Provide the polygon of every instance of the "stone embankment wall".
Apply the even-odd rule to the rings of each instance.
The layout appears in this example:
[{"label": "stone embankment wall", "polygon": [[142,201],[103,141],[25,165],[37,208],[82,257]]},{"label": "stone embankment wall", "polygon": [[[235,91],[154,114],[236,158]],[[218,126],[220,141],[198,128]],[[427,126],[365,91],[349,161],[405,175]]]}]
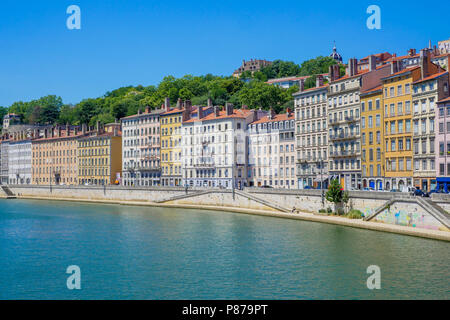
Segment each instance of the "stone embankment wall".
[{"label": "stone embankment wall", "polygon": [[[241,208],[259,210],[276,211],[290,210],[294,207],[301,212],[316,213],[322,208],[332,207],[332,204],[323,199],[323,206],[321,190],[287,190],[256,188],[246,188],[243,193],[238,191],[234,193],[230,190],[210,189],[189,189],[186,194],[185,188],[173,187],[135,187],[113,186],[102,187],[92,186],[52,186],[51,191],[49,186],[29,186],[9,185],[10,189],[18,196],[27,197],[60,198],[77,200],[118,201],[130,201],[146,203],[150,205],[166,204],[194,206],[211,206]],[[399,193],[364,191],[351,191],[349,206],[363,212],[365,216],[369,216],[394,197],[397,201],[377,215],[372,221],[413,227],[448,231],[448,229],[425,208],[417,203],[413,197]],[[448,212],[450,211],[450,195],[434,194],[432,199],[434,203]]]}]

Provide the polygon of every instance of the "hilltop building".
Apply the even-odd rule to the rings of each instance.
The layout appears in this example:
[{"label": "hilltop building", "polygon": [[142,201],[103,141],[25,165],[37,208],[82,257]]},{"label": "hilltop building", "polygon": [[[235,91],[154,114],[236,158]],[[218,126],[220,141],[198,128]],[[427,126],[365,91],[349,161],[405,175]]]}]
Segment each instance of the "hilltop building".
[{"label": "hilltop building", "polygon": [[236,77],[240,77],[243,72],[246,71],[250,71],[253,73],[260,70],[264,67],[269,65],[273,62],[270,61],[258,59],[252,59],[249,61],[243,60],[243,62],[241,66],[233,72],[233,76]]}]

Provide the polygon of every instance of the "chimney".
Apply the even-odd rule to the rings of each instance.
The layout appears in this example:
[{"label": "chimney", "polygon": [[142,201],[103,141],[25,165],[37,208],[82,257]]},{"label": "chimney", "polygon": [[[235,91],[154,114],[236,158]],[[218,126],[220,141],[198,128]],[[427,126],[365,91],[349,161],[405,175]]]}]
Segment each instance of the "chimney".
[{"label": "chimney", "polygon": [[340,76],[340,73],[339,64],[335,64],[331,66],[330,66],[329,70],[330,76],[330,82],[338,80]]},{"label": "chimney", "polygon": [[398,62],[397,60],[393,60],[392,62],[391,60],[391,74],[395,74],[394,73],[398,72]]},{"label": "chimney", "polygon": [[84,122],[82,125],[82,133],[83,135],[86,134],[87,128],[87,126]]},{"label": "chimney", "polygon": [[227,102],[225,107],[226,109],[226,113],[228,116],[233,114],[233,104]]},{"label": "chimney", "polygon": [[187,100],[184,102],[184,106],[187,112],[188,113],[190,114],[192,109],[192,105],[190,100]]},{"label": "chimney", "polygon": [[348,76],[351,77],[355,75],[356,75],[357,71],[357,59],[353,58],[350,58],[348,64]]},{"label": "chimney", "polygon": [[304,79],[300,79],[299,84],[299,90],[300,92],[304,91]]},{"label": "chimney", "polygon": [[253,115],[253,119],[252,122],[257,121],[258,119],[258,112],[260,112],[256,110],[252,110]]},{"label": "chimney", "polygon": [[212,107],[212,100],[213,99],[209,98],[207,100],[207,105],[208,107]]},{"label": "chimney", "polygon": [[75,126],[73,132],[74,132],[74,136],[76,136],[78,133],[78,128],[79,127]]},{"label": "chimney", "polygon": [[145,113],[148,113],[146,114],[150,113],[150,109],[151,110],[150,106],[146,106],[145,109]]},{"label": "chimney", "polygon": [[69,123],[66,123],[66,127],[65,128],[66,132],[66,136],[70,136],[70,128]]},{"label": "chimney", "polygon": [[429,68],[428,70],[429,64],[429,59],[428,50],[426,49],[421,49],[420,52],[420,59],[421,75],[422,79],[427,77],[429,74]]},{"label": "chimney", "polygon": [[[182,102],[181,98],[178,98],[176,106],[177,109],[182,109]],[[166,109],[167,110],[168,112],[168,109]],[[165,107],[167,108],[167,106]]]},{"label": "chimney", "polygon": [[61,126],[58,126],[58,130],[57,128],[58,133],[58,137],[61,137],[62,135],[62,130]]},{"label": "chimney", "polygon": [[408,55],[410,56],[414,56],[416,53],[416,49],[412,49],[414,48],[408,50]]},{"label": "chimney", "polygon": [[218,106],[214,106],[214,111],[215,117],[218,117],[220,114],[220,107]]},{"label": "chimney", "polygon": [[370,55],[369,58],[369,71],[372,71],[376,69],[376,57],[374,55]]},{"label": "chimney", "polygon": [[248,110],[248,106],[246,105],[242,105],[241,109],[242,108],[244,110]]},{"label": "chimney", "polygon": [[203,106],[198,106],[198,118],[199,120],[203,118]]},{"label": "chimney", "polygon": [[[96,124],[96,129],[97,133],[100,133],[100,121],[97,121]],[[140,108],[139,111],[140,113]]]},{"label": "chimney", "polygon": [[317,75],[316,78],[316,87],[321,87],[323,84],[323,76],[321,75]]},{"label": "chimney", "polygon": [[164,107],[166,111],[169,111],[170,109],[170,98],[168,97],[166,97],[164,101]]},{"label": "chimney", "polygon": [[138,115],[142,114],[141,108],[139,108],[138,111]]},{"label": "chimney", "polygon": [[289,107],[285,109],[287,110],[286,111],[287,117],[290,117],[292,113],[291,109]]},{"label": "chimney", "polygon": [[273,107],[270,107],[269,114],[268,113],[268,118],[271,120],[275,118],[275,113]]}]

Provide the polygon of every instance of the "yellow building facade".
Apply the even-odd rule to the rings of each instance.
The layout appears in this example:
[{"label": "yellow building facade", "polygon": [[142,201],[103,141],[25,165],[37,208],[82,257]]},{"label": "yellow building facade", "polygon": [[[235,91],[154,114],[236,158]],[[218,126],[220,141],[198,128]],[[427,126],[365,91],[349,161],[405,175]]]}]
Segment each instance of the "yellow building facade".
[{"label": "yellow building facade", "polygon": [[385,161],[385,180],[386,190],[397,189],[401,191],[406,191],[408,187],[413,187],[413,175],[412,160],[413,156],[412,145],[412,83],[420,78],[420,67],[416,66],[395,73],[388,77],[382,79],[383,83],[384,125]]},{"label": "yellow building facade", "polygon": [[161,167],[161,186],[182,186],[182,155],[181,136],[182,122],[188,119],[193,110],[189,100],[184,101],[184,102],[179,99],[175,108],[170,108],[170,104],[167,98],[166,99],[164,107],[166,111],[160,115]]},{"label": "yellow building facade", "polygon": [[377,190],[383,190],[385,186],[384,179],[385,170],[384,141],[384,123],[383,100],[383,93],[381,85],[373,89],[364,92],[362,91],[360,96],[361,100],[361,148],[362,152],[361,156],[362,170],[362,187]]},{"label": "yellow building facade", "polygon": [[114,124],[109,127],[107,126],[105,132],[104,130],[88,133],[89,135],[78,140],[78,183],[81,185],[100,185],[117,184],[120,182],[122,169],[122,143],[119,129],[121,124]]},{"label": "yellow building facade", "polygon": [[66,126],[63,130],[61,127],[45,130],[44,137],[32,140],[32,184],[78,185],[78,181],[77,140],[82,137],[81,132],[78,132],[76,127],[72,128]]}]

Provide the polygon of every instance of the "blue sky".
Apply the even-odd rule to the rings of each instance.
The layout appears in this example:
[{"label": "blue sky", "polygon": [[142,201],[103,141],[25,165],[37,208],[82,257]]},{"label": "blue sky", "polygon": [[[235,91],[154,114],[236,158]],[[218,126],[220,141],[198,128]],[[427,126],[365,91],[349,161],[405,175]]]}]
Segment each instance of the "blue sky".
[{"label": "blue sky", "polygon": [[[84,98],[101,96],[107,91],[126,85],[157,85],[165,75],[182,76],[186,74],[199,75],[209,73],[220,75],[230,75],[244,59],[257,58],[290,60],[299,63],[306,59],[330,53],[334,39],[345,61],[351,57],[361,58],[372,53],[388,51],[392,53],[405,54],[408,48],[423,48],[431,40],[433,44],[450,37],[450,25],[448,21],[450,1],[435,1],[431,3],[422,1],[291,1],[243,1],[227,0],[177,1],[128,0],[120,1],[75,0],[31,1],[1,0],[0,8],[0,106],[8,106],[14,101],[35,99],[48,94],[60,95],[66,103],[76,103]],[[366,26],[366,7],[376,3],[381,9],[381,30],[369,30]],[[81,8],[81,30],[68,30],[66,26],[66,8],[74,3]]]}]

